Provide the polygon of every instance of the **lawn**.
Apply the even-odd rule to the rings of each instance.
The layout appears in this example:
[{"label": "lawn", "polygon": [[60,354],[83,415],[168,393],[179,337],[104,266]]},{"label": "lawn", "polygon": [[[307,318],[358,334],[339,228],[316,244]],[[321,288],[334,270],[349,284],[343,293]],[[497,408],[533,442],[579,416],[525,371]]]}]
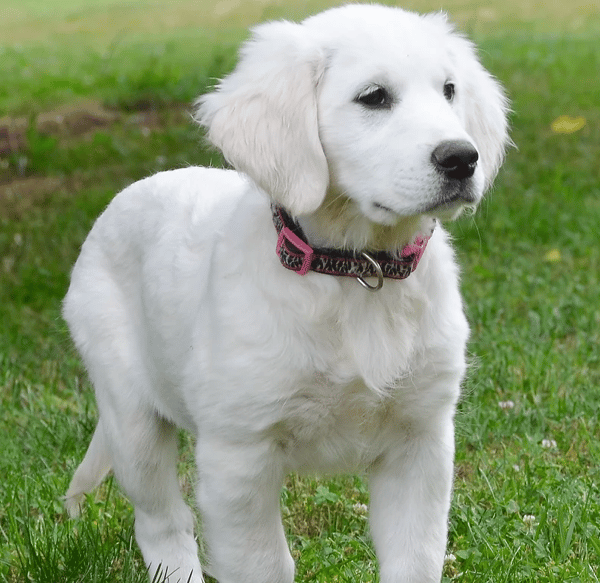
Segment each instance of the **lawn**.
[{"label": "lawn", "polygon": [[[93,221],[120,187],[153,171],[191,164],[219,164],[218,156],[203,149],[201,132],[189,122],[189,102],[235,63],[235,51],[248,24],[270,17],[299,17],[325,5],[324,0],[290,3],[218,1],[122,2],[115,0],[62,0],[59,7],[44,0],[3,0],[0,11],[0,443],[0,582],[145,582],[140,554],[132,538],[133,511],[111,478],[91,495],[82,520],[68,520],[60,499],[89,442],[97,417],[91,389],[60,317],[60,302],[66,290],[70,268]],[[600,244],[600,101],[600,7],[590,3],[491,1],[480,4],[451,0],[444,6],[479,43],[483,62],[505,85],[512,100],[513,148],[493,190],[475,215],[450,226],[463,270],[463,289],[472,330],[471,366],[457,418],[457,463],[445,582],[598,582],[600,575]],[[300,581],[357,583],[378,580],[364,512],[369,494],[361,477],[320,480],[291,476],[282,497],[283,514]],[[182,489],[192,499],[191,439],[182,433]],[[439,1],[415,0],[404,4],[417,9],[439,9]]]}]

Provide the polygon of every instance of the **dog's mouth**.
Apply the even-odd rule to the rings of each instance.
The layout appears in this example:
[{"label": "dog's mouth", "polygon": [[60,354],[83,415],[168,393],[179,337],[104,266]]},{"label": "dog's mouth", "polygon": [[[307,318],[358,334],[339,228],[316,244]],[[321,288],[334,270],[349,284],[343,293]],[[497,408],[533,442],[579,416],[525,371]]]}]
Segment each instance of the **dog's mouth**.
[{"label": "dog's mouth", "polygon": [[396,211],[395,211],[389,207],[377,202],[373,202],[373,206],[375,209],[394,214],[396,214]]},{"label": "dog's mouth", "polygon": [[457,192],[450,196],[445,196],[426,207],[424,212],[431,213],[438,211],[454,211],[459,210],[459,207],[470,206],[475,206],[477,202],[477,198],[471,192]]},{"label": "dog's mouth", "polygon": [[[463,207],[475,207],[478,201],[478,197],[472,189],[468,188],[457,188],[450,191],[441,192],[437,199],[421,208],[415,210],[414,214],[430,214],[441,213],[445,214],[449,212],[453,214],[458,211],[462,210]],[[377,211],[382,212],[390,216],[398,216],[400,213],[396,210],[379,202],[372,202],[372,208]]]},{"label": "dog's mouth", "polygon": [[425,206],[424,213],[459,213],[465,207],[475,207],[480,198],[474,185],[469,181],[448,181],[441,189],[435,200]]}]

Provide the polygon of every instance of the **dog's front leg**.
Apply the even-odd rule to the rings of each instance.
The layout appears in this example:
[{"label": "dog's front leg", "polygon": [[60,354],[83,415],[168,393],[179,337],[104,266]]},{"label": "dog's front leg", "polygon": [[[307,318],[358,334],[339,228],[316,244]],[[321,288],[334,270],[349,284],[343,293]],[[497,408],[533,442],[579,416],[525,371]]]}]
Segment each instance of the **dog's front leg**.
[{"label": "dog's front leg", "polygon": [[427,426],[419,428],[411,424],[397,434],[397,442],[375,463],[370,476],[370,489],[371,493],[370,520],[372,535],[379,561],[382,583],[440,583],[446,547],[447,525],[452,483],[454,444],[452,412],[427,421]]},{"label": "dog's front leg", "polygon": [[198,498],[209,555],[209,573],[222,583],[294,583],[294,564],[286,542],[280,515],[280,493],[284,477],[280,448],[269,440],[230,440],[199,437],[197,459],[199,475]]}]

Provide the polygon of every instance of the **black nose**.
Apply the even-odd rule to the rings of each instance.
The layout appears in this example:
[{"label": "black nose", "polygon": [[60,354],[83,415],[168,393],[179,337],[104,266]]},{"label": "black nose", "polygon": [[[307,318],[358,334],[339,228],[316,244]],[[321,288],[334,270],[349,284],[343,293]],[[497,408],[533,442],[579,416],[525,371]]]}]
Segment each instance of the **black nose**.
[{"label": "black nose", "polygon": [[473,177],[479,156],[478,152],[472,144],[465,140],[448,140],[442,142],[433,150],[431,158],[433,164],[437,170],[448,178],[461,180]]}]

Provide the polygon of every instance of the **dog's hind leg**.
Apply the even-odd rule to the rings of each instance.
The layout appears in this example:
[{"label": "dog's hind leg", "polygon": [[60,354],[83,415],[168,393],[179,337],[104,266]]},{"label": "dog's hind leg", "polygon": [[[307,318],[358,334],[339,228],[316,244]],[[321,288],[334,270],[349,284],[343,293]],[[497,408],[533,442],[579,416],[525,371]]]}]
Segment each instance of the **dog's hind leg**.
[{"label": "dog's hind leg", "polygon": [[[176,429],[172,424],[149,411],[139,411],[126,423],[122,418],[115,424],[114,419],[122,416],[112,414],[101,416],[86,455],[75,473],[67,492],[65,505],[71,517],[78,516],[83,495],[98,486],[112,466],[119,483],[135,507],[135,531],[137,541],[148,567],[151,581],[162,583],[199,583],[203,581],[193,533],[193,519],[191,511],[182,499],[175,467],[177,456]],[[104,427],[103,420],[109,418],[108,427]]]},{"label": "dog's hind leg", "polygon": [[150,579],[162,583],[201,583],[203,579],[194,534],[193,514],[181,495],[176,468],[177,460],[177,431],[175,426],[139,402],[136,407],[113,412],[112,419],[107,420],[106,434],[111,443],[110,447],[115,477],[135,507],[135,536],[149,571]]},{"label": "dog's hind leg", "polygon": [[79,515],[82,501],[85,493],[89,492],[96,488],[102,481],[111,468],[111,463],[109,451],[107,449],[101,420],[99,420],[87,451],[82,462],[78,467],[71,481],[65,496],[65,506],[70,516],[75,517]]},{"label": "dog's hind leg", "polygon": [[116,479],[135,508],[135,536],[149,571],[151,581],[158,583],[199,583],[203,581],[194,534],[193,514],[184,501],[180,490],[177,472],[177,430],[174,424],[159,415],[148,397],[151,380],[145,372],[132,341],[127,343],[126,329],[122,328],[119,335],[111,334],[109,342],[95,344],[94,350],[82,351],[89,374],[96,391],[100,420],[86,456],[76,472],[67,494],[71,507],[77,507],[78,496],[97,484],[111,466]]}]

